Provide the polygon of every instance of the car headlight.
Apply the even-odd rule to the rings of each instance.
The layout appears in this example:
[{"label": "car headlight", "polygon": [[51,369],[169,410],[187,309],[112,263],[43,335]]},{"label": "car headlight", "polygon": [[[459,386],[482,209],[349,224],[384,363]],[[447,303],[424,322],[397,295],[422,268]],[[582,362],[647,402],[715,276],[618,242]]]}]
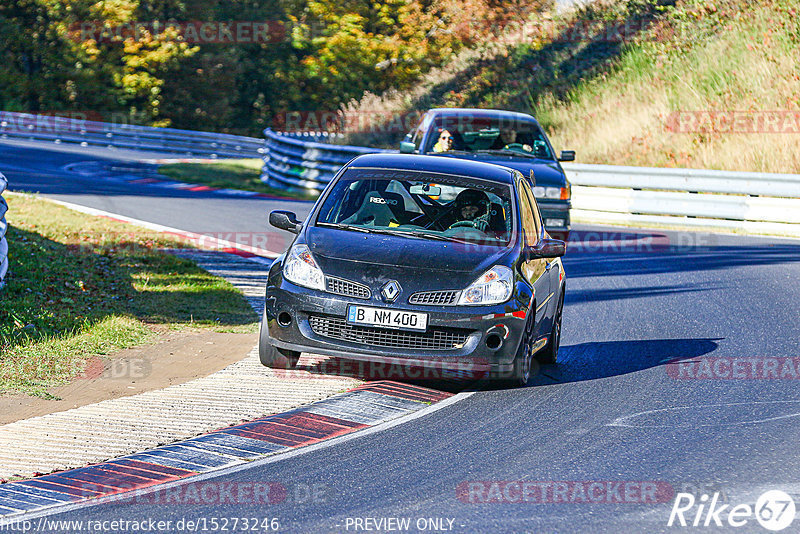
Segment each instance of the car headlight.
[{"label": "car headlight", "polygon": [[324,276],[313,257],[307,245],[303,244],[296,244],[289,252],[284,262],[283,270],[283,274],[286,279],[295,284],[313,289],[324,290],[325,288]]},{"label": "car headlight", "polygon": [[535,186],[533,189],[534,196],[538,199],[570,200],[571,194],[571,187],[569,186],[561,188],[557,187],[549,187]]},{"label": "car headlight", "polygon": [[462,292],[458,304],[461,305],[482,305],[497,304],[505,302],[511,297],[513,285],[513,275],[512,270],[507,267],[500,265],[493,267],[481,276],[467,288]]}]

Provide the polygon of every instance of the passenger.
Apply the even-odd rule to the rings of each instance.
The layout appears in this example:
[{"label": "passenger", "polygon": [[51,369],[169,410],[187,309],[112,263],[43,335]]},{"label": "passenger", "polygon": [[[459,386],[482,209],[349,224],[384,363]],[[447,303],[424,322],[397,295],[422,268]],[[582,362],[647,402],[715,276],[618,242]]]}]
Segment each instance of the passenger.
[{"label": "passenger", "polygon": [[448,130],[443,130],[440,134],[436,144],[435,144],[432,151],[439,153],[448,151],[452,149],[453,143],[453,138],[451,134]]}]

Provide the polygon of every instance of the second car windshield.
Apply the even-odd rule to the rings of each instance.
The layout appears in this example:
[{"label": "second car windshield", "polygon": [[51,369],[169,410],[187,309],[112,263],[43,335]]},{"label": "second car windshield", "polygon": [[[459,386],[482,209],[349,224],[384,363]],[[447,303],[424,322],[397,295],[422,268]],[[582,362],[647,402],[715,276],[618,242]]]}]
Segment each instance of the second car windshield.
[{"label": "second car windshield", "polygon": [[487,119],[481,118],[444,117],[436,121],[432,126],[434,130],[428,138],[425,153],[440,153],[454,151],[477,153],[486,152],[497,152],[506,153],[510,156],[534,157],[540,159],[552,160],[553,156],[542,132],[534,122],[496,118]]},{"label": "second car windshield", "polygon": [[316,222],[317,225],[380,233],[405,234],[409,237],[452,240],[495,246],[504,246],[510,242],[513,232],[513,210],[510,185],[473,178],[402,170],[370,169],[351,168],[335,183],[325,199]]}]

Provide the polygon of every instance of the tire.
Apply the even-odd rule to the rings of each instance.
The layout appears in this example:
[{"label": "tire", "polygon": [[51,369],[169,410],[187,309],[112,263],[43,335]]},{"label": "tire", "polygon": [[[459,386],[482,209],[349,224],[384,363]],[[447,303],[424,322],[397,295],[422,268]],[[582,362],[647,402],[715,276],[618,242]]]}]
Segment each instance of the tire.
[{"label": "tire", "polygon": [[531,347],[530,338],[526,335],[521,342],[513,363],[513,377],[509,380],[509,384],[514,387],[522,387],[526,386],[533,372],[535,364],[534,359],[531,354]]},{"label": "tire", "polygon": [[[538,374],[538,365],[531,352],[531,345],[533,337],[533,324],[535,320],[534,313],[531,313],[527,323],[516,355],[513,364],[512,378],[507,382],[514,387],[525,387],[533,374]],[[535,302],[533,308],[535,311]]]},{"label": "tire", "polygon": [[560,347],[564,297],[562,288],[562,294],[560,298],[553,325],[547,344],[536,356],[537,361],[542,364],[557,364],[558,352]]},{"label": "tire", "polygon": [[259,344],[259,355],[261,364],[267,367],[279,369],[292,369],[296,367],[300,356],[300,352],[276,348],[270,343],[265,325],[265,321],[262,320],[260,329]]}]

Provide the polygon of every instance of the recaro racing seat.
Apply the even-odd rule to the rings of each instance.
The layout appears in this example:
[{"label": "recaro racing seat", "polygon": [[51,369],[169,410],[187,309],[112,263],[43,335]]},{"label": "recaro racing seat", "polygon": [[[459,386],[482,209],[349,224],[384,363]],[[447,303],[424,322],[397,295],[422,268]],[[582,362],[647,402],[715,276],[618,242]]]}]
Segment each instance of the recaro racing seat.
[{"label": "recaro racing seat", "polygon": [[365,197],[359,209],[352,215],[341,221],[345,224],[370,225],[378,227],[388,227],[393,220],[395,224],[402,224],[405,218],[404,197],[398,193],[370,191]]}]

